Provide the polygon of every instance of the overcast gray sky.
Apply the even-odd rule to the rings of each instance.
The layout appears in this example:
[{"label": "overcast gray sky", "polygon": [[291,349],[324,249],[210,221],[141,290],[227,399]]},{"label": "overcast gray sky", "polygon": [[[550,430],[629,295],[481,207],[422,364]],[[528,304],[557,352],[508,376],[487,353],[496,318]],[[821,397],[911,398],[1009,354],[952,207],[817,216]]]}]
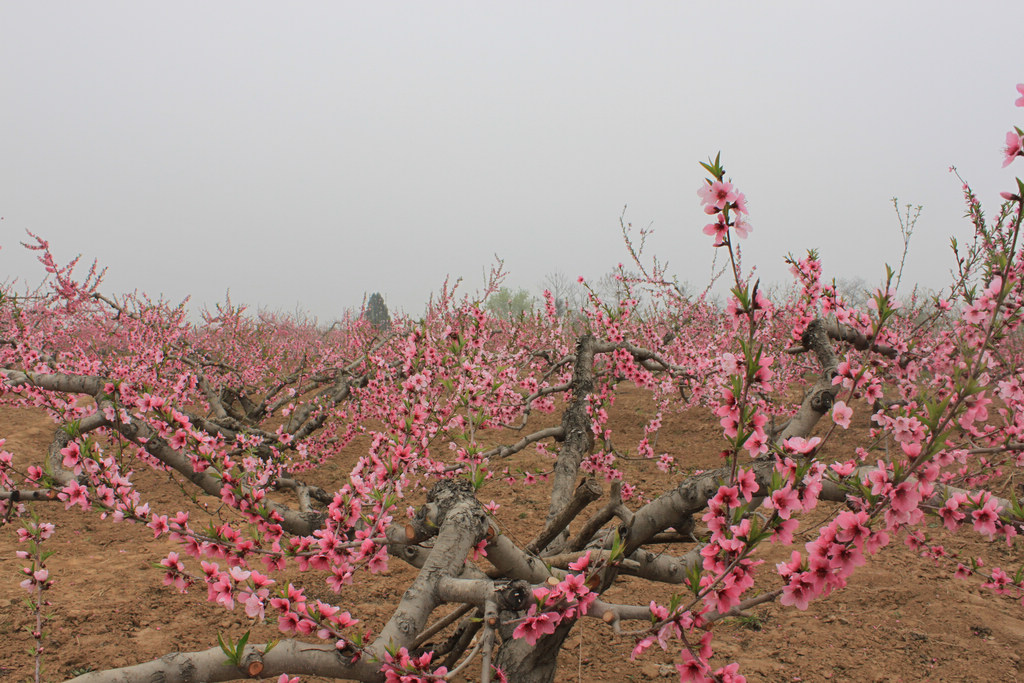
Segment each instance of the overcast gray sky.
[{"label": "overcast gray sky", "polygon": [[229,287],[234,301],[288,312],[299,307],[325,320],[379,289],[392,307],[415,313],[449,273],[476,289],[495,252],[504,258],[514,285],[537,291],[546,273],[598,278],[627,257],[618,230],[618,216],[656,228],[651,245],[682,281],[705,282],[713,251],[696,193],[704,173],[697,163],[721,150],[728,173],[748,197],[754,231],[744,245],[746,265],[758,264],[762,280],[787,282],[784,254],[820,247],[827,274],[878,282],[885,261],[898,262],[900,238],[890,198],[924,205],[905,277],[935,287],[945,282],[950,264],[948,235],[969,236],[957,179],[946,171],[954,163],[992,209],[1024,161],[1002,170],[1000,147],[1011,124],[1024,125],[1024,110],[1014,108],[1015,84],[1024,81],[1024,2],[417,2],[247,2],[4,2],[0,7],[0,277],[38,281],[42,270],[19,244],[26,228],[48,239],[61,260],[80,253],[109,267],[106,292],[136,290],[177,300],[191,293],[195,307],[221,300]]}]

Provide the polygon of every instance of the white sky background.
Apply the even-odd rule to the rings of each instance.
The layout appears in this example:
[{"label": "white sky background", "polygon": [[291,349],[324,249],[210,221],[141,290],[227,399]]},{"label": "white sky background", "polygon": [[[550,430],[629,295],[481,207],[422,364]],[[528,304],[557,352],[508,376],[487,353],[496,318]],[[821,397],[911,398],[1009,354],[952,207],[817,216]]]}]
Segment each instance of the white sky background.
[{"label": "white sky background", "polygon": [[228,287],[235,302],[289,312],[299,308],[328,321],[371,291],[382,291],[390,307],[416,314],[449,273],[476,290],[496,252],[512,274],[506,284],[539,293],[545,275],[556,271],[595,280],[628,257],[617,227],[623,205],[634,225],[655,225],[652,247],[682,281],[705,283],[713,253],[696,192],[704,174],[698,163],[720,150],[728,173],[748,197],[754,233],[743,243],[745,266],[757,264],[762,281],[789,282],[783,255],[819,247],[827,275],[880,282],[884,262],[898,263],[901,241],[890,197],[923,205],[904,280],[939,287],[949,279],[949,235],[970,238],[957,179],[946,170],[954,163],[992,212],[1024,161],[1002,170],[1001,145],[1012,124],[1024,126],[1024,110],[1013,107],[1016,83],[1024,82],[1024,2],[454,3],[315,2],[279,3],[6,2],[0,10],[0,280],[39,281],[43,269],[19,244],[28,229],[49,240],[61,261],[80,254],[109,267],[105,292],[141,291],[178,300],[191,293],[193,309],[222,300]]}]

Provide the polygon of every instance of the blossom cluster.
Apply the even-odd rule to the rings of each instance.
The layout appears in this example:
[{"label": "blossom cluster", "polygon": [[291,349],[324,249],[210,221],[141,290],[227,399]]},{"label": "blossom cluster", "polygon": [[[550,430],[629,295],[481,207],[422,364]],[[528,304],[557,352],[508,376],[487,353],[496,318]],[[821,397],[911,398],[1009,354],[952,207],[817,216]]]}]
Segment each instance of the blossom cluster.
[{"label": "blossom cluster", "polygon": [[570,567],[580,573],[569,573],[552,587],[541,586],[533,588],[533,602],[529,607],[526,614],[513,631],[513,638],[523,638],[531,645],[536,644],[537,640],[544,635],[553,633],[560,623],[565,620],[571,621],[586,614],[590,606],[597,597],[587,584],[587,576],[585,572],[589,564],[590,553],[588,552],[576,562],[570,563]]}]

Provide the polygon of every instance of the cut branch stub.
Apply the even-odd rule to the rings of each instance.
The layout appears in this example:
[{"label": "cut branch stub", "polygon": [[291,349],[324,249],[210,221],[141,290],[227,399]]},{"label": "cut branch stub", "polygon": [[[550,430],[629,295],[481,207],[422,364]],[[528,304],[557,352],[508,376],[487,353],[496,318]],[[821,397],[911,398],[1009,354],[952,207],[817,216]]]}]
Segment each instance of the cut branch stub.
[{"label": "cut branch stub", "polygon": [[264,664],[262,658],[262,654],[255,648],[249,647],[240,662],[239,668],[250,677],[258,676],[264,670]]},{"label": "cut branch stub", "polygon": [[431,537],[437,533],[440,513],[436,504],[432,503],[427,503],[419,508],[414,516],[407,524],[405,528],[406,537],[405,542],[408,544],[414,544],[419,543]]},{"label": "cut branch stub", "polygon": [[834,397],[830,391],[822,391],[818,392],[812,392],[811,397],[810,406],[817,412],[824,413],[831,409],[834,404]]},{"label": "cut branch stub", "polygon": [[494,604],[501,610],[506,610],[515,611],[522,610],[527,608],[532,597],[532,593],[527,582],[522,580],[512,582],[497,592]]}]

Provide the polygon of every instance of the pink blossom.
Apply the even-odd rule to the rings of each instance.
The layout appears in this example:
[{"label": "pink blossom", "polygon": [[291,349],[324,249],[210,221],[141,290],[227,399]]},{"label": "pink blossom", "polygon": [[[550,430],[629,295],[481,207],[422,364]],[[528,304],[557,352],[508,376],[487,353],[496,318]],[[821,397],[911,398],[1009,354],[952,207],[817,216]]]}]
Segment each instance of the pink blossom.
[{"label": "pink blossom", "polygon": [[1003,167],[1008,166],[1018,155],[1024,155],[1024,138],[1015,131],[1010,131],[1006,133],[1005,143]]},{"label": "pink blossom", "polygon": [[371,573],[378,573],[387,570],[388,562],[387,547],[381,547],[370,560],[367,565]]},{"label": "pink blossom", "polygon": [[727,352],[721,355],[720,360],[723,371],[730,375],[737,375],[743,373],[745,366],[745,362],[742,356],[737,356],[734,354]]},{"label": "pink blossom", "polygon": [[184,449],[188,442],[188,434],[182,429],[178,429],[174,434],[169,441],[169,444],[172,449],[180,451]]},{"label": "pink blossom", "polygon": [[916,459],[920,454],[922,450],[922,444],[919,442],[899,442],[902,450],[911,460]]},{"label": "pink blossom", "polygon": [[591,551],[589,550],[575,561],[568,564],[568,567],[574,571],[580,572],[585,571],[589,564],[591,555]]},{"label": "pink blossom", "polygon": [[717,222],[706,224],[703,229],[703,233],[710,236],[714,236],[714,241],[713,246],[722,246],[725,242],[725,238],[728,233],[728,225],[725,221],[724,215],[719,214]]},{"label": "pink blossom", "polygon": [[561,617],[556,613],[550,612],[543,612],[537,615],[537,605],[531,605],[526,617],[513,631],[513,638],[524,638],[532,647],[543,634],[553,634]]},{"label": "pink blossom", "polygon": [[704,673],[707,667],[703,665],[697,660],[687,651],[683,651],[682,656],[683,662],[675,665],[680,675],[680,683],[703,683],[709,679]]},{"label": "pink blossom", "polygon": [[656,640],[654,636],[649,636],[639,640],[630,655],[630,661],[634,660],[653,644]]},{"label": "pink blossom", "polygon": [[722,682],[720,683],[746,683],[747,679],[742,675],[738,673],[739,665],[738,663],[734,662],[715,671],[716,678]]},{"label": "pink blossom", "polygon": [[815,585],[810,576],[810,572],[801,572],[792,575],[788,583],[783,589],[783,593],[780,599],[780,604],[793,606],[802,611],[807,609],[810,600],[817,596],[820,591]]},{"label": "pink blossom", "polygon": [[802,455],[811,455],[817,446],[821,441],[821,437],[813,437],[809,439],[805,439],[801,437],[790,437],[783,442],[783,447],[787,452]]},{"label": "pink blossom", "polygon": [[967,429],[976,421],[984,421],[988,419],[988,413],[987,406],[992,403],[990,399],[986,398],[983,391],[982,393],[968,397],[965,401],[967,408],[959,420],[960,425]]},{"label": "pink blossom", "polygon": [[232,566],[228,572],[232,580],[237,583],[246,581],[252,573],[241,568],[242,567]]},{"label": "pink blossom", "polygon": [[767,452],[769,440],[766,433],[761,428],[756,428],[750,436],[743,444],[744,448],[748,451],[750,457],[755,458],[759,455]]},{"label": "pink blossom", "polygon": [[976,510],[971,513],[974,520],[974,528],[978,533],[987,535],[991,537],[997,532],[998,512],[1000,508],[994,499],[990,497],[981,509]]},{"label": "pink blossom", "polygon": [[585,585],[586,579],[585,575],[581,574],[568,574],[563,581],[559,583],[557,587],[560,592],[567,596],[581,596],[590,593],[589,588]]},{"label": "pink blossom", "polygon": [[254,593],[250,593],[246,596],[243,595],[246,615],[251,618],[263,620],[265,615],[265,600],[269,593],[266,589]]},{"label": "pink blossom", "polygon": [[766,383],[774,376],[774,372],[769,368],[774,361],[774,356],[768,355],[763,355],[758,360],[758,367],[754,374],[754,380],[761,383]]},{"label": "pink blossom", "polygon": [[725,435],[730,438],[734,438],[738,435],[739,425],[739,421],[738,416],[731,415],[727,415],[720,420],[720,424],[722,427]]},{"label": "pink blossom", "polygon": [[83,510],[88,510],[90,506],[87,495],[88,489],[79,484],[76,480],[72,480],[58,495],[60,499],[65,501],[65,508],[69,509],[76,504],[80,505]]},{"label": "pink blossom", "polygon": [[793,543],[793,534],[799,526],[799,521],[795,519],[790,519],[786,520],[782,520],[777,526],[771,537],[771,542],[776,543],[780,543],[783,545],[789,545]]},{"label": "pink blossom", "polygon": [[851,575],[856,567],[864,565],[866,561],[860,548],[854,545],[850,545],[842,543],[835,543],[829,546],[828,554],[829,558],[829,568],[835,571],[835,576],[845,578]]},{"label": "pink blossom", "polygon": [[888,471],[884,463],[879,460],[877,468],[870,471],[867,475],[867,480],[872,484],[871,495],[877,495],[887,493],[891,488],[891,484]]},{"label": "pink blossom", "polygon": [[870,554],[875,554],[882,548],[888,545],[890,538],[888,533],[884,529],[873,533],[865,540],[864,549]]},{"label": "pink blossom", "polygon": [[799,488],[800,498],[800,504],[804,512],[808,512],[812,510],[816,507],[819,496],[822,490],[822,476],[825,470],[824,464],[820,463],[813,463],[804,477]]},{"label": "pink blossom", "polygon": [[870,528],[866,525],[869,520],[869,514],[865,511],[854,512],[847,510],[839,513],[835,523],[839,529],[836,532],[836,539],[841,542],[846,543],[852,543],[859,546],[863,544],[864,540],[870,535]]},{"label": "pink blossom", "polygon": [[946,500],[942,507],[938,509],[939,516],[943,519],[943,523],[946,528],[951,531],[956,531],[959,526],[959,522],[964,519],[966,515],[959,510],[959,506],[966,498],[965,493],[950,497]]},{"label": "pink blossom", "polygon": [[719,211],[725,208],[727,204],[738,201],[739,195],[734,188],[732,183],[716,180],[709,184],[705,183],[697,191],[698,195],[701,199],[702,203],[708,207]]},{"label": "pink blossom", "polygon": [[709,506],[716,510],[729,509],[739,507],[741,503],[739,499],[738,490],[736,486],[729,487],[722,485],[719,489],[715,496],[709,501]]},{"label": "pink blossom", "polygon": [[755,474],[752,470],[740,469],[737,474],[736,482],[739,488],[739,491],[746,501],[750,502],[754,493],[760,489],[757,483]]},{"label": "pink blossom", "polygon": [[63,456],[62,465],[66,468],[71,469],[75,469],[76,473],[81,473],[80,460],[80,448],[77,442],[72,441],[66,446],[59,451]]},{"label": "pink blossom", "polygon": [[979,302],[964,307],[963,312],[963,320],[972,325],[979,326],[983,325],[991,318],[991,312]]},{"label": "pink blossom", "polygon": [[233,586],[227,573],[223,573],[216,580],[208,585],[208,600],[222,604],[229,610],[233,610],[234,606],[233,591]]},{"label": "pink blossom", "polygon": [[802,571],[803,567],[803,559],[799,551],[792,550],[789,562],[781,562],[776,565],[777,571],[783,578],[787,578]]},{"label": "pink blossom", "polygon": [[749,222],[737,216],[736,217],[733,226],[733,228],[737,235],[737,236],[745,240],[753,229]]},{"label": "pink blossom", "polygon": [[278,628],[283,633],[289,633],[293,631],[296,631],[300,621],[299,615],[293,612],[284,612],[278,619]]},{"label": "pink blossom", "polygon": [[154,538],[159,538],[160,535],[168,532],[169,528],[166,515],[158,516],[154,515],[151,521],[146,525],[154,530]]},{"label": "pink blossom", "polygon": [[743,214],[748,214],[748,209],[745,194],[736,191],[736,196],[733,202],[734,207],[737,212]]},{"label": "pink blossom", "polygon": [[49,575],[47,569],[43,568],[32,570],[26,566],[23,571],[30,576],[19,584],[24,589],[29,592],[34,592],[38,589],[45,589],[49,587],[47,580]]},{"label": "pink blossom", "polygon": [[730,297],[726,307],[726,311],[731,318],[738,323],[746,313],[742,308],[738,299],[734,296]]},{"label": "pink blossom", "polygon": [[765,500],[765,507],[774,508],[782,519],[789,519],[793,512],[801,509],[799,501],[799,494],[788,483],[785,487],[773,491],[769,499]]},{"label": "pink blossom", "polygon": [[853,412],[843,401],[837,401],[833,406],[832,415],[833,421],[844,429],[848,429],[849,428]]},{"label": "pink blossom", "polygon": [[893,489],[889,496],[892,509],[898,513],[903,514],[909,513],[916,508],[921,499],[921,495],[915,482],[907,480],[902,482]]},{"label": "pink blossom", "polygon": [[998,382],[998,395],[1005,401],[1017,401],[1024,402],[1024,390],[1018,377],[1011,377],[1006,380],[1002,380]]},{"label": "pink blossom", "polygon": [[1021,96],[1015,102],[1015,106],[1020,107],[1024,107],[1024,84],[1017,84],[1016,88],[1018,92]]},{"label": "pink blossom", "polygon": [[832,463],[829,467],[841,477],[845,477],[848,476],[854,472],[856,468],[856,464],[853,460],[842,463]]}]

